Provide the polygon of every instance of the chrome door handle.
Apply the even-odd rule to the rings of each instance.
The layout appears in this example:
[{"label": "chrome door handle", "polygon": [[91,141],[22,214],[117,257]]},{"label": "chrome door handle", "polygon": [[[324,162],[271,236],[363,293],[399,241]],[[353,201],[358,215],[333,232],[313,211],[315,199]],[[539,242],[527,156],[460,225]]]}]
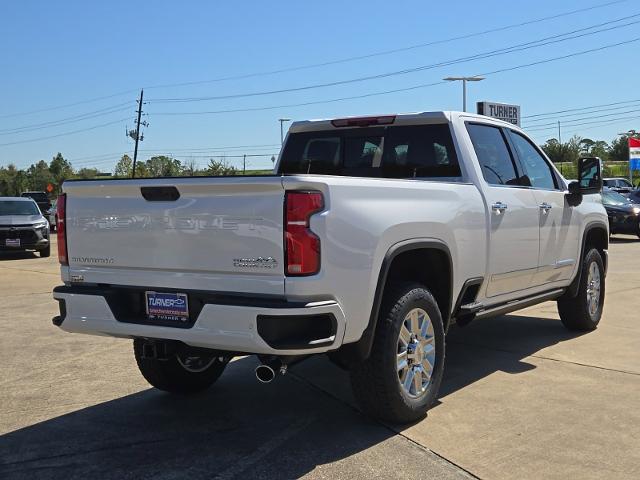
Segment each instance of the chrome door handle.
[{"label": "chrome door handle", "polygon": [[547,214],[552,207],[553,206],[545,202],[544,202],[538,206],[543,213]]},{"label": "chrome door handle", "polygon": [[508,207],[508,205],[502,202],[497,202],[493,204],[492,205],[492,209],[495,213],[499,215],[506,211]]}]

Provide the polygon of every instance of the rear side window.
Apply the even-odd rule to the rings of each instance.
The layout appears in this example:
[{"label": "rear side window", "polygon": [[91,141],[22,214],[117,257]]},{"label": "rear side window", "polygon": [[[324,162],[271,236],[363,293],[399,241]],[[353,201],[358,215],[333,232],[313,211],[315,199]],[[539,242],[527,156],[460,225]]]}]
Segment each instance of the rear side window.
[{"label": "rear side window", "polygon": [[468,124],[467,128],[482,170],[484,178],[489,184],[496,185],[519,185],[519,179],[516,168],[502,132],[499,128],[487,125],[473,124]]},{"label": "rear side window", "polygon": [[461,173],[448,124],[436,124],[413,126],[396,126],[384,128],[354,128],[317,132],[290,134],[280,163],[279,174],[327,174],[347,176],[394,178],[437,177],[459,177]]}]

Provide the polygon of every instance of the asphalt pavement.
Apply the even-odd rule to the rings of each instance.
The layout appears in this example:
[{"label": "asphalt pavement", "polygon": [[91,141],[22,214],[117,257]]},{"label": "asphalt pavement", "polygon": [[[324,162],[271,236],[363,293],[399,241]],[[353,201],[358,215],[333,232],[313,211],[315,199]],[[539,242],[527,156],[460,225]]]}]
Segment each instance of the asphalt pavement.
[{"label": "asphalt pavement", "polygon": [[637,296],[640,291],[640,241],[622,235],[612,240],[604,317],[597,331],[586,334],[569,333],[561,326],[554,303],[546,303],[514,314],[476,322],[464,328],[452,327],[447,339],[447,363],[439,401],[424,420],[410,426],[384,425],[361,414],[355,406],[346,374],[320,355],[292,367],[290,373],[268,385],[260,385],[253,376],[255,358],[235,359],[212,390],[194,397],[174,397],[150,388],[137,371],[130,341],[99,337],[68,334],[50,324],[58,309],[50,290],[60,282],[56,256],[43,260],[35,254],[0,254],[0,479],[147,478],[162,479],[305,478],[314,479],[473,478],[500,479],[521,478],[640,479],[640,331]]}]

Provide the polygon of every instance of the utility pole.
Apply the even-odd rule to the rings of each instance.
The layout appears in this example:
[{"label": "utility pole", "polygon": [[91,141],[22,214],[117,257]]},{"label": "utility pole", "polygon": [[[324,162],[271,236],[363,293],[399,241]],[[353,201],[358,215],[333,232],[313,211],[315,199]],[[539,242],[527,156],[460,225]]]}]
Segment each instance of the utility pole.
[{"label": "utility pole", "polygon": [[558,119],[558,139],[561,156],[560,160],[561,160],[560,164],[561,174],[564,175],[563,170],[563,162],[564,158],[563,153],[563,149],[561,137],[561,123]]},{"label": "utility pole", "polygon": [[243,176],[246,175],[246,154],[244,154],[243,157]]},{"label": "utility pole", "polygon": [[561,135],[561,123],[562,122],[558,121],[558,141],[561,145],[562,144]]},{"label": "utility pole", "polygon": [[143,89],[141,89],[140,97],[138,102],[137,119],[136,127],[135,132],[135,142],[134,153],[132,174],[132,178],[135,178],[136,166],[138,149],[138,145],[140,140],[140,130],[141,118],[143,102]]}]

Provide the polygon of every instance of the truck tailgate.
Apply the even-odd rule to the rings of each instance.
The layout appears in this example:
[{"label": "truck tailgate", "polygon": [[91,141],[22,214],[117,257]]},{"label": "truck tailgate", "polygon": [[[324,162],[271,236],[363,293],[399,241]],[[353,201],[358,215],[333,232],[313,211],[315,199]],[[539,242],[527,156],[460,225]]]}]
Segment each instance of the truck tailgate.
[{"label": "truck tailgate", "polygon": [[77,282],[143,286],[229,292],[282,295],[284,291],[283,254],[283,209],[284,191],[280,177],[228,177],[220,178],[187,178],[68,182],[64,187],[67,197],[67,241],[70,279]]}]

